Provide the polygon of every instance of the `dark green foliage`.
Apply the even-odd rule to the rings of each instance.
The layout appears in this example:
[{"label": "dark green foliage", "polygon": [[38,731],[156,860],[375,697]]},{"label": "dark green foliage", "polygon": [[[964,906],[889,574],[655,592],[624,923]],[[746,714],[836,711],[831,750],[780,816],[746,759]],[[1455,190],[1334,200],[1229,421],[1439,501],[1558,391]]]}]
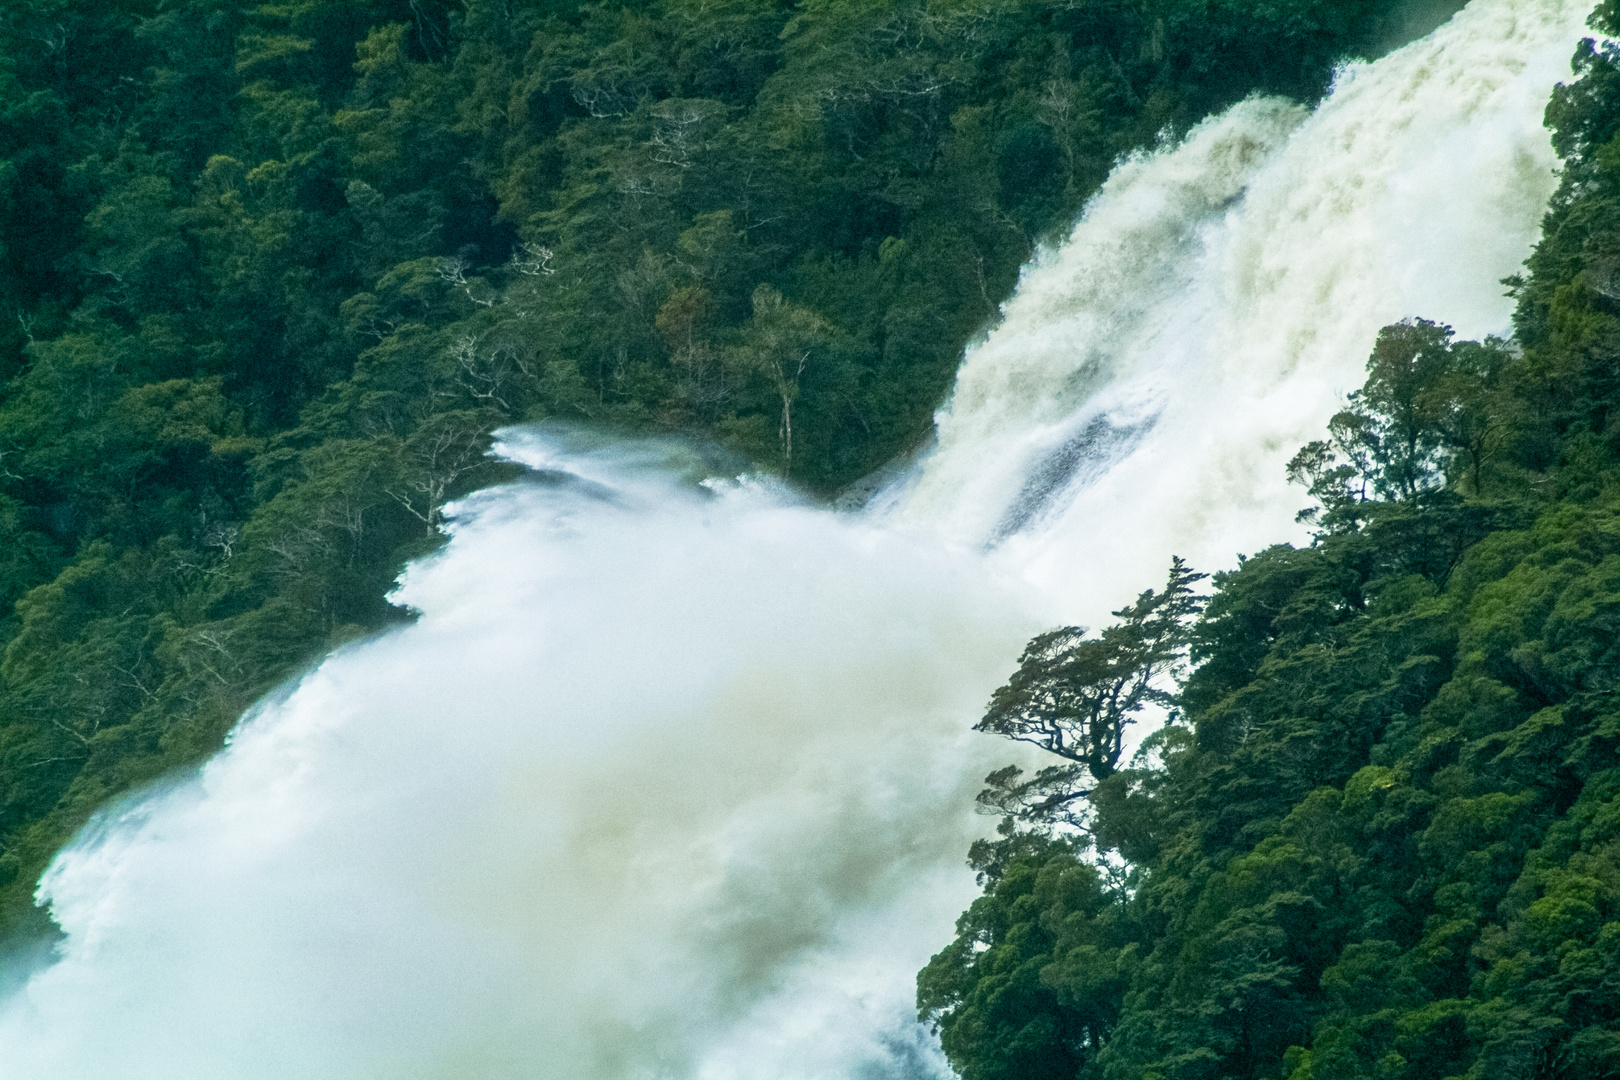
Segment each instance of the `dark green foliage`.
[{"label": "dark green foliage", "polygon": [[1135,603],[1114,613],[1121,620],[1090,639],[1083,627],[1065,627],[1039,635],[1028,645],[1010,682],[995,693],[977,729],[1033,744],[1065,760],[1065,764],[1048,767],[1026,781],[1017,766],[999,770],[986,779],[989,786],[979,795],[980,804],[1023,820],[1083,827],[1085,800],[1117,773],[1129,726],[1148,708],[1170,708],[1174,699],[1165,686],[1178,671],[1187,651],[1189,621],[1203,606],[1192,588],[1207,576],[1194,573],[1177,557],[1163,592],[1144,591]]},{"label": "dark green foliage", "polygon": [[[1455,342],[1448,327],[1417,320],[1386,328],[1370,358],[1367,383],[1290,469],[1316,498],[1317,541],[1310,548],[1273,547],[1214,577],[1215,592],[1189,633],[1192,670],[1176,695],[1182,718],[1147,741],[1138,760],[1093,788],[1072,841],[1013,829],[974,852],[989,889],[919,980],[919,1001],[964,1076],[997,1075],[1014,1047],[1036,1047],[1016,1066],[1028,1074],[1159,1080],[1581,1079],[1620,1076],[1620,539],[1620,439],[1615,436],[1620,309],[1606,297],[1620,245],[1612,172],[1620,139],[1620,51],[1586,44],[1577,57],[1580,80],[1559,90],[1547,115],[1569,164],[1527,277],[1517,281],[1519,342]],[[1092,872],[1120,882],[1104,901],[1064,904],[1036,884],[1086,871]],[[1087,992],[1066,998],[1075,970],[1057,943],[1079,929],[1129,946],[1086,954]],[[996,1028],[985,1005],[1001,993],[1020,1010]],[[1605,32],[1617,29],[1612,3],[1596,16]]]},{"label": "dark green foliage", "polygon": [[1409,320],[1383,329],[1369,361],[1367,383],[1330,422],[1328,439],[1306,445],[1289,464],[1290,479],[1307,487],[1319,506],[1300,514],[1301,520],[1317,522],[1329,533],[1355,528],[1372,512],[1373,501],[1434,505],[1434,500],[1420,500],[1447,487],[1481,496],[1512,459],[1506,451],[1527,411],[1515,394],[1514,354],[1504,341],[1452,342],[1452,329],[1423,320]]},{"label": "dark green foliage", "polygon": [[987,891],[958,921],[958,939],[935,959],[919,978],[919,1005],[926,1020],[948,1011],[951,1020],[944,1032],[944,1048],[968,1080],[1071,1080],[1110,1034],[1118,1019],[1117,1002],[1126,985],[1135,955],[1137,928],[1129,917],[1125,892],[1105,880],[1064,841],[1021,833],[980,849],[974,862]]}]

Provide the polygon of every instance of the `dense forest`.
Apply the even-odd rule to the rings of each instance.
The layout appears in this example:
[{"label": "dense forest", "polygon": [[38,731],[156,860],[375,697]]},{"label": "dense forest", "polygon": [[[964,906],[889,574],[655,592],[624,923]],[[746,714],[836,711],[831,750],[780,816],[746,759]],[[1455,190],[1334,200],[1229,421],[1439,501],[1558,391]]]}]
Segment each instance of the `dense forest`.
[{"label": "dense forest", "polygon": [[[1209,579],[1180,564],[1097,636],[1066,627],[1035,638],[979,727],[1044,748],[1052,763],[1030,775],[1010,767],[992,775],[980,802],[1003,819],[999,835],[971,853],[985,891],[919,978],[919,1006],[965,1080],[1217,1080],[1620,1078],[1620,402],[1620,46],[1585,42],[1576,56],[1576,80],[1555,92],[1546,117],[1566,169],[1527,272],[1507,282],[1517,300],[1514,341],[1459,342],[1445,325],[1414,319],[1385,329],[1369,360],[1366,384],[1289,470],[1310,495],[1314,544],[1272,547]],[[1159,709],[1173,713],[1125,760],[1122,727]],[[1600,34],[1620,36],[1620,2],[1606,0],[1592,20]]]},{"label": "dense forest", "polygon": [[1375,52],[1424,27],[1392,0],[734,0],[281,0],[5,0],[0,5],[0,908],[0,931],[29,934],[48,928],[31,895],[48,858],[107,799],[211,753],[247,705],[337,644],[409,617],[385,599],[403,562],[434,547],[445,501],[505,475],[483,455],[494,428],[522,420],[689,433],[828,495],[923,439],[967,341],[990,322],[1037,244],[1060,233],[1117,160],[1254,91],[1318,96],[1340,58]]}]

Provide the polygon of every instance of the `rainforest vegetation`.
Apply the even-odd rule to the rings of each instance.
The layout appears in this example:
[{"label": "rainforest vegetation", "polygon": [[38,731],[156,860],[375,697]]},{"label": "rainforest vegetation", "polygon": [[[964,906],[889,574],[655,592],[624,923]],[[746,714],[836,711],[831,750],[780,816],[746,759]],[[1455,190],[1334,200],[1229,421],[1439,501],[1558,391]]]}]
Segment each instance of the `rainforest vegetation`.
[{"label": "rainforest vegetation", "polygon": [[[1272,547],[1207,580],[1177,563],[1165,588],[1145,594],[1097,637],[1069,627],[1037,637],[980,727],[1043,747],[1052,763],[1030,775],[1011,767],[993,774],[980,802],[1004,818],[999,836],[971,853],[985,891],[919,979],[919,1006],[966,1080],[1277,1078],[1283,1080],[1620,1077],[1620,47],[1587,42],[1576,56],[1576,80],[1556,92],[1546,114],[1566,170],[1526,273],[1507,282],[1517,299],[1514,341],[1459,342],[1443,324],[1411,319],[1380,334],[1364,386],[1290,469],[1312,499],[1313,545]],[[1122,760],[1120,727],[1172,709],[1131,761]],[[1593,26],[1620,36],[1620,4],[1606,0]]]}]

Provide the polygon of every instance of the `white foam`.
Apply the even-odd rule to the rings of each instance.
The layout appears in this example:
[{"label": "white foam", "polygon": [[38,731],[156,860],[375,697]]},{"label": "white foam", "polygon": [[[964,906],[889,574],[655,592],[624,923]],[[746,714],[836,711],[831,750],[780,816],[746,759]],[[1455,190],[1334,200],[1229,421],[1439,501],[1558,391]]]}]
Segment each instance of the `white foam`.
[{"label": "white foam", "polygon": [[[1378,328],[1413,315],[1450,323],[1465,337],[1508,332],[1512,304],[1499,280],[1517,271],[1538,236],[1541,215],[1556,184],[1556,162],[1542,118],[1549,89],[1563,77],[1590,4],[1565,0],[1477,0],[1434,33],[1374,63],[1350,65],[1315,114],[1266,98],[1251,100],[1203,124],[1176,148],[1132,160],[1114,174],[1063,247],[1028,270],[999,327],[968,356],[938,427],[938,446],[901,502],[901,516],[938,523],[966,542],[997,542],[1010,519],[1025,527],[1003,544],[1003,557],[1092,621],[1160,578],[1171,553],[1213,569],[1275,541],[1302,538],[1291,519],[1306,497],[1285,484],[1284,465],[1301,444],[1318,437],[1347,392],[1359,386]],[[1086,431],[1139,428],[1151,418],[1151,431],[1094,449],[1110,467],[1079,471],[1067,487],[1035,499],[1031,486]]]}]

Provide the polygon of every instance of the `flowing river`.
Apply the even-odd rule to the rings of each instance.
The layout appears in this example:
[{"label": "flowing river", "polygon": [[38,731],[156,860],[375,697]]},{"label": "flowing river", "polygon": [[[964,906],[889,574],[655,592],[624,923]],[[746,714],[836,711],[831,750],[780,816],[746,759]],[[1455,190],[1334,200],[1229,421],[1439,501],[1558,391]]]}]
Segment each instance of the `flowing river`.
[{"label": "flowing river", "polygon": [[497,450],[532,470],[524,480],[463,501],[443,552],[408,568],[395,599],[421,612],[415,624],[342,651],[244,719],[224,752],[194,775],[110,808],[55,861],[40,890],[66,935],[55,956],[0,1003],[0,1074],[10,1080],[530,1080],[874,1080],[949,1074],[911,1005],[913,979],[977,891],[963,854],[988,823],[971,812],[980,778],[1015,751],[968,730],[1032,633],[1057,622],[1093,623],[1161,578],[1172,553],[1210,571],[1276,540],[1301,540],[1282,466],[1357,385],[1378,328],[1406,316],[1442,319],[1467,338],[1509,330],[1503,285],[1529,252],[1557,176],[1541,113],[1581,34],[1589,0],[1476,0],[1442,28],[1372,64],[1349,66],[1318,110],[1256,98],[1204,123],[1182,141],[1122,163],[1066,241],[1029,266],[999,325],[968,353],[932,445],[856,512],[821,508],[768,479],[729,477],[682,444],[516,429]]}]

